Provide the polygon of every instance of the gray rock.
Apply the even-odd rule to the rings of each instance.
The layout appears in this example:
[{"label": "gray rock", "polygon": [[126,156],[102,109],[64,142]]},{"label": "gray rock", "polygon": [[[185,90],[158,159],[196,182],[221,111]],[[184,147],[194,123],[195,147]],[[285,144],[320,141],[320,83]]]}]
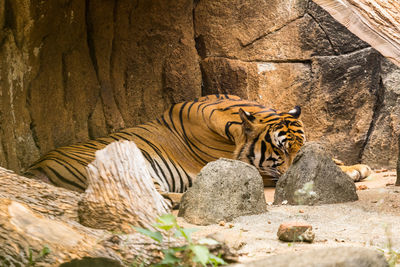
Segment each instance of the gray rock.
[{"label": "gray rock", "polygon": [[275,255],[262,260],[251,262],[244,264],[237,264],[231,266],[240,267],[244,266],[249,267],[260,267],[264,266],[285,267],[329,267],[337,266],[344,267],[361,267],[359,266],[368,267],[368,266],[375,267],[380,267],[389,266],[385,259],[384,255],[376,250],[359,247],[338,247],[334,248],[313,249],[303,252],[286,253],[282,255]]},{"label": "gray rock", "polygon": [[382,59],[381,64],[381,84],[377,91],[377,99],[374,110],[373,121],[368,132],[367,138],[367,142],[362,152],[362,162],[369,165],[374,168],[385,168],[392,169],[396,167],[398,145],[396,136],[400,136],[400,68],[395,65],[386,59]]},{"label": "gray rock", "polygon": [[220,160],[208,163],[200,172],[192,187],[183,195],[178,216],[184,217],[186,221],[194,224],[205,225],[217,223],[220,221],[230,221],[238,216],[257,214],[262,213],[267,211],[266,201],[264,195],[262,178],[255,167],[243,162],[229,159],[218,159]]},{"label": "gray rock", "polygon": [[317,204],[322,204],[339,203],[358,200],[355,185],[351,178],[341,171],[327,154],[324,148],[320,144],[313,142],[309,142],[303,146],[295,158],[293,163],[288,170],[279,180],[277,184],[274,199],[274,204],[280,204],[286,200],[288,204],[298,205],[299,204],[306,204],[310,205]]}]

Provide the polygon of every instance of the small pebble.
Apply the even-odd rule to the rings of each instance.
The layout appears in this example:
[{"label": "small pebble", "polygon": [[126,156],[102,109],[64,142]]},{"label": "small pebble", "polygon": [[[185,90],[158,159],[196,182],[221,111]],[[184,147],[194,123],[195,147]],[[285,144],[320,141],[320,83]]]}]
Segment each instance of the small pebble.
[{"label": "small pebble", "polygon": [[297,242],[302,241],[311,243],[314,239],[315,235],[310,224],[299,222],[285,222],[287,223],[282,223],[279,227],[277,234],[279,240],[289,242]]},{"label": "small pebble", "polygon": [[225,226],[225,221],[220,221],[219,224],[219,226]]},{"label": "small pebble", "polygon": [[357,185],[357,190],[365,190],[369,188],[365,185],[359,185],[358,187]]}]

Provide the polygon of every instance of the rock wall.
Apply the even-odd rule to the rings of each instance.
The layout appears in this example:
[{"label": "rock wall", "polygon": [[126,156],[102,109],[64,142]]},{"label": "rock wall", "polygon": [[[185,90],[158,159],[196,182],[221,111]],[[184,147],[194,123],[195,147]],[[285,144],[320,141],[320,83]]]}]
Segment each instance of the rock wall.
[{"label": "rock wall", "polygon": [[26,167],[41,155],[54,148],[96,137],[152,119],[171,104],[209,93],[231,93],[255,100],[279,109],[290,109],[295,105],[302,105],[308,140],[323,140],[336,156],[350,163],[361,161],[376,166],[395,167],[397,155],[397,136],[400,132],[400,70],[389,63],[380,55],[345,29],[314,3],[307,0],[244,1],[240,0],[178,0],[174,1],[152,0],[84,1],[72,0],[39,1],[19,0],[0,0],[0,165],[18,172]]},{"label": "rock wall", "polygon": [[190,99],[201,95],[201,76],[194,39],[193,16],[193,2],[188,0],[168,1],[158,0],[150,1],[144,0],[140,1],[122,0],[118,1],[80,0],[33,1],[25,0],[0,0],[0,144],[0,166],[18,171],[26,167],[41,155],[56,147],[104,135],[113,131],[152,119],[172,103]]},{"label": "rock wall", "polygon": [[261,0],[241,1],[222,0],[217,3],[213,1],[200,1],[195,9],[196,43],[201,59],[201,67],[203,78],[203,94],[216,93],[232,93],[264,103],[268,106],[288,111],[296,105],[302,106],[302,118],[306,128],[307,139],[321,141],[337,157],[348,163],[364,162],[374,167],[387,167],[394,168],[397,154],[397,136],[400,132],[399,123],[400,116],[399,95],[400,81],[399,68],[389,63],[379,54],[337,22],[327,13],[311,1],[298,0],[290,1],[271,0],[266,2]]}]

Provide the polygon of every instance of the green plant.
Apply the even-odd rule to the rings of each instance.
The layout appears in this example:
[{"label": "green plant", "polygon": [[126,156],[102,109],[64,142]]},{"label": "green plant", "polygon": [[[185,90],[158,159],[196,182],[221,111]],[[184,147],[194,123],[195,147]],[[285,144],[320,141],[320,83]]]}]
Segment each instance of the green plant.
[{"label": "green plant", "polygon": [[392,240],[391,238],[392,234],[388,225],[385,225],[385,232],[387,239],[386,249],[379,249],[386,257],[389,267],[395,267],[396,265],[400,260],[400,251],[397,251],[393,249],[393,245]]},{"label": "green plant", "polygon": [[33,256],[33,252],[31,248],[28,249],[28,266],[35,266],[37,262],[38,262],[44,259],[47,255],[51,253],[50,249],[46,244],[40,252],[39,255],[35,257]]},{"label": "green plant", "polygon": [[[151,238],[161,244],[165,243],[163,234],[160,232],[164,231],[167,238],[167,248],[161,250],[164,256],[161,262],[160,262],[155,266],[197,266],[199,265],[206,266],[207,264],[215,266],[226,264],[224,260],[220,256],[216,256],[211,253],[210,252],[206,245],[215,245],[219,243],[212,239],[207,238],[199,239],[196,244],[192,239],[190,235],[198,229],[183,228],[178,225],[175,217],[171,214],[165,214],[156,219],[157,222],[153,226],[160,231],[152,231],[147,229],[136,227],[132,227],[138,232]],[[185,242],[185,245],[177,247],[169,247],[172,235],[176,238],[184,238]]]}]

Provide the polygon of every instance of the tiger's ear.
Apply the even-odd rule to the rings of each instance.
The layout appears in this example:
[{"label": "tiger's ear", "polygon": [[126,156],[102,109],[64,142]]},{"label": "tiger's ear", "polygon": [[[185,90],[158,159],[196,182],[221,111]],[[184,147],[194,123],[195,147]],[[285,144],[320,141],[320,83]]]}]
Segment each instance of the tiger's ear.
[{"label": "tiger's ear", "polygon": [[301,110],[300,106],[295,106],[294,109],[291,110],[287,113],[289,114],[293,116],[293,117],[297,119],[298,118],[299,118],[301,114]]},{"label": "tiger's ear", "polygon": [[250,112],[244,111],[241,107],[239,110],[239,114],[240,118],[242,121],[242,126],[246,134],[252,131],[254,127],[253,126],[253,122],[255,119],[255,118]]}]

